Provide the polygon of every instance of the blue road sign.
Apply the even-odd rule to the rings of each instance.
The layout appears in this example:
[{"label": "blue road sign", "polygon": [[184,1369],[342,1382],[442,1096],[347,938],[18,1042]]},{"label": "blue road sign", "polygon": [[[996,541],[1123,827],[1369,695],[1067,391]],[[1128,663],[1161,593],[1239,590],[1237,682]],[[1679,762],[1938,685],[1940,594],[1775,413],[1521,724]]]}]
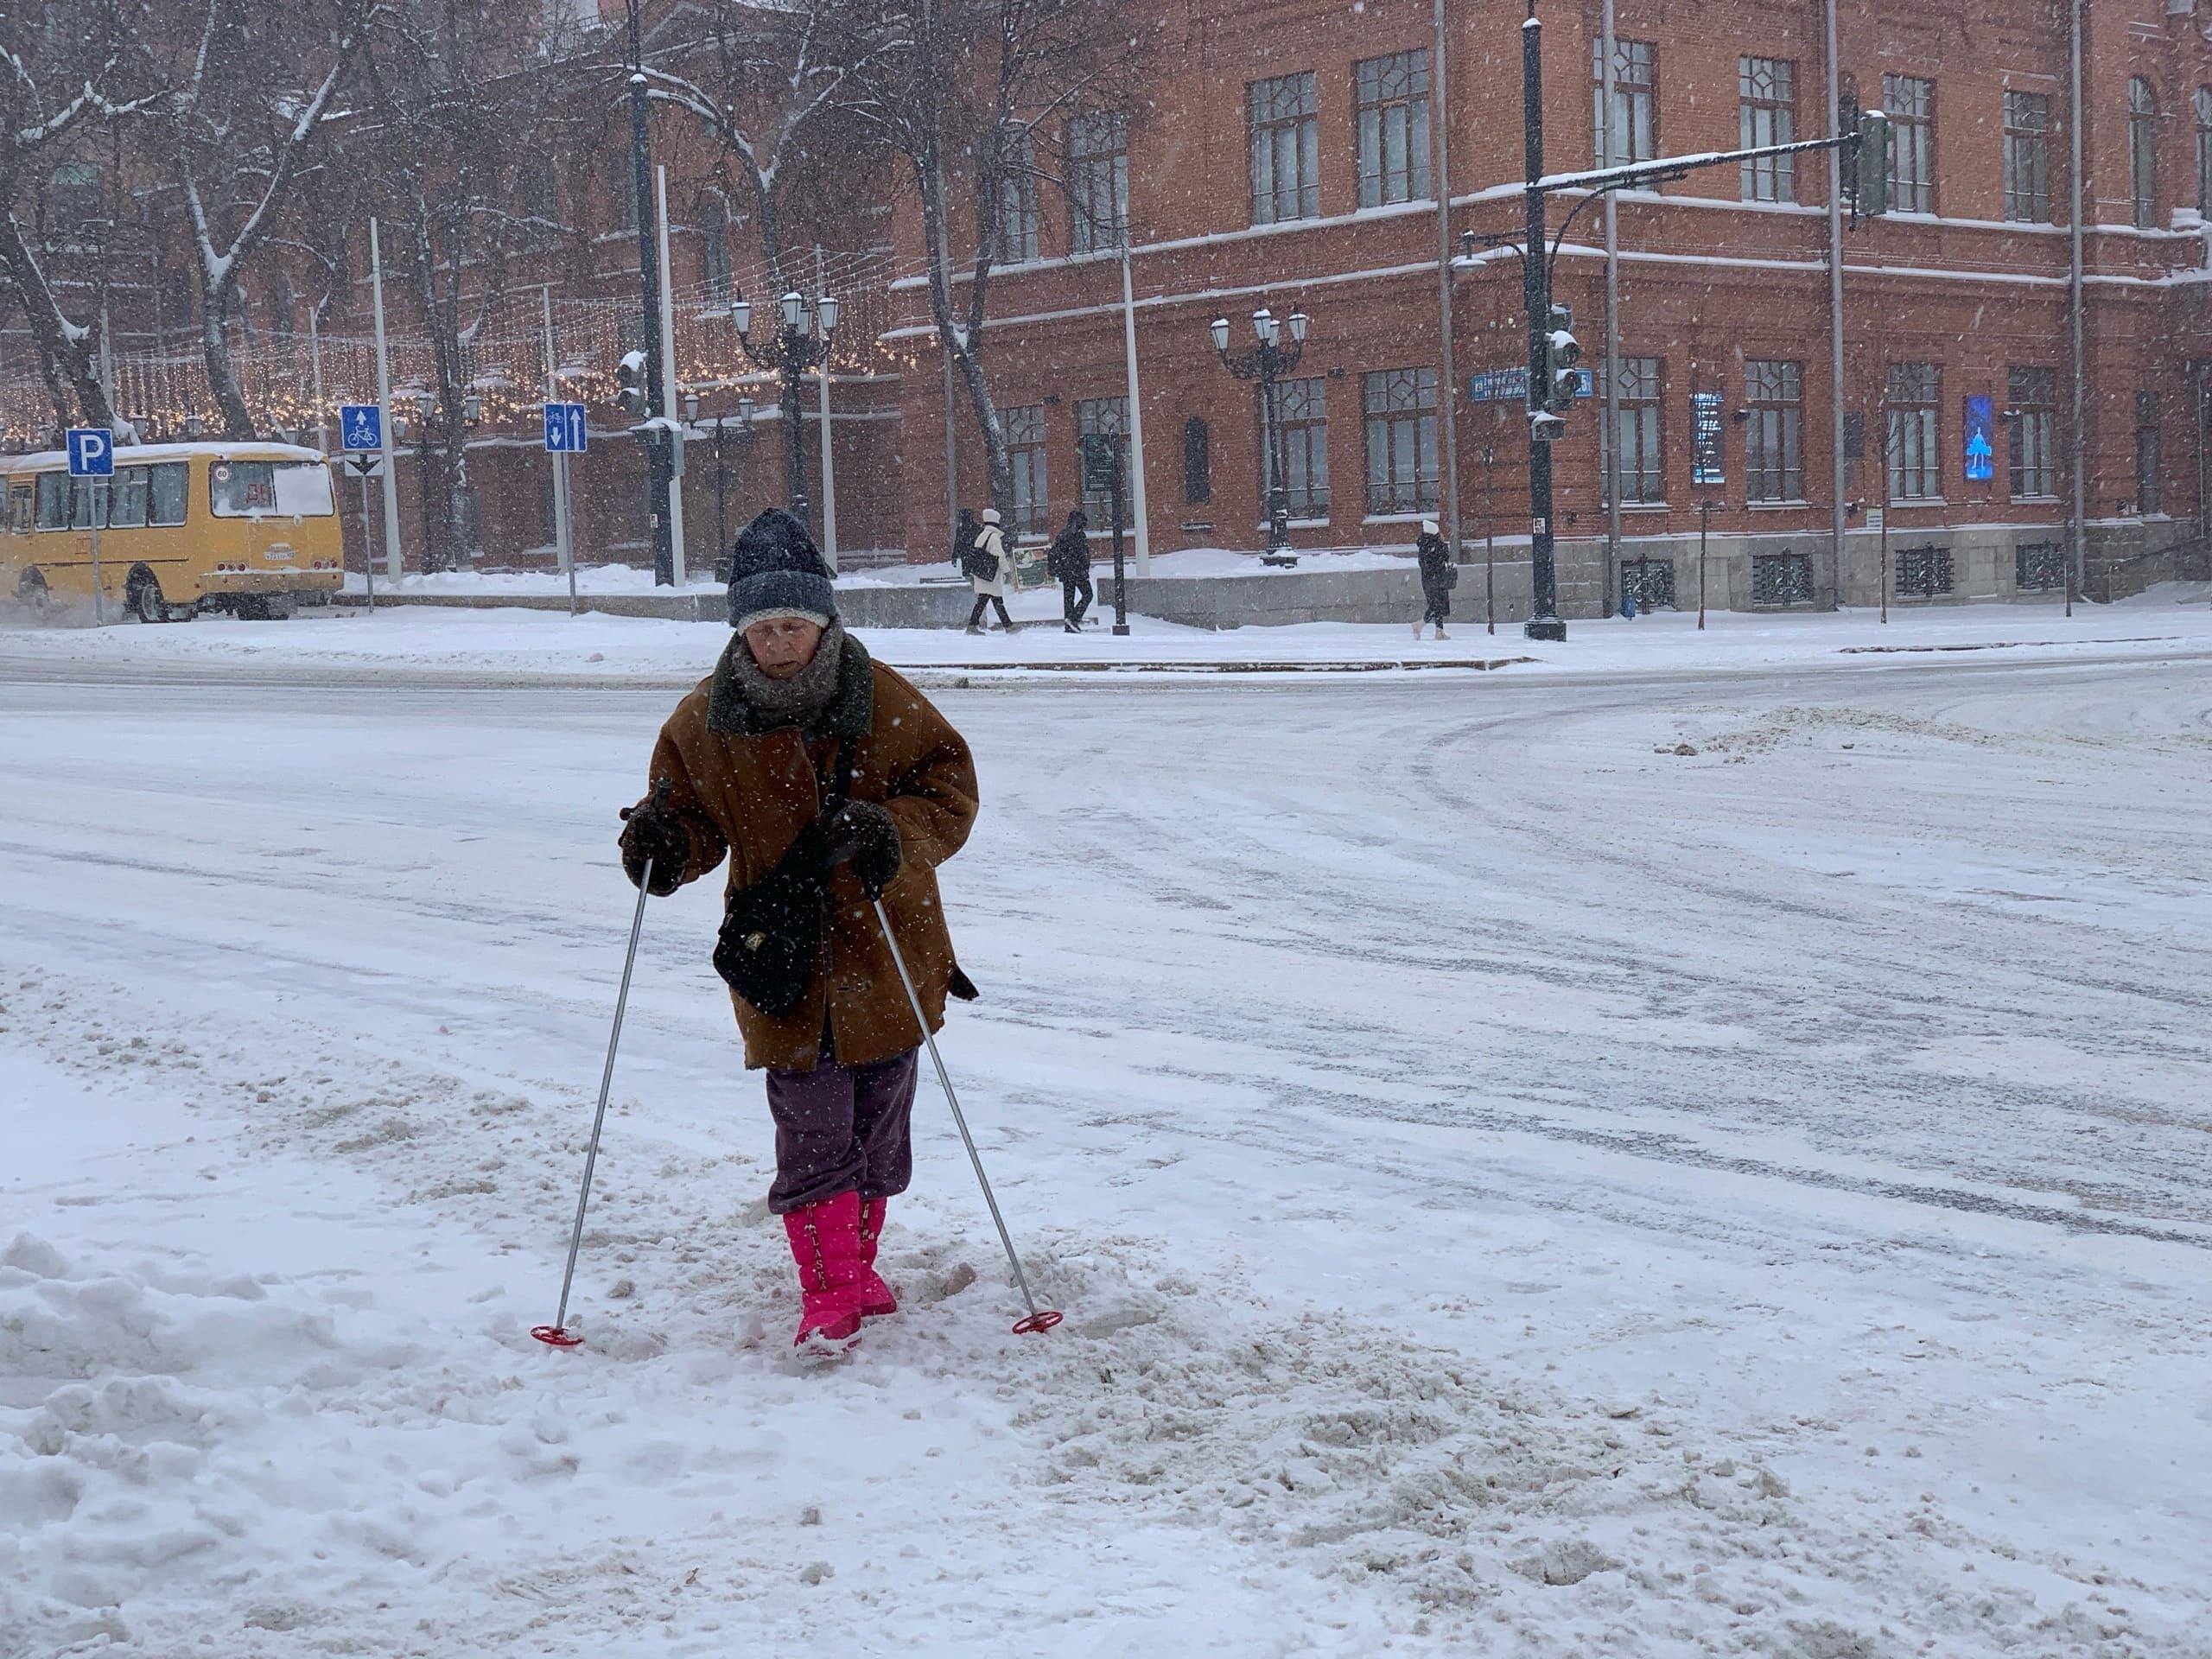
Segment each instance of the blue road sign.
[{"label": "blue road sign", "polygon": [[380,450],[383,447],[383,410],[378,404],[340,405],[341,446],[346,451]]},{"label": "blue road sign", "polygon": [[79,428],[67,429],[67,441],[69,474],[73,476],[108,477],[114,474],[113,432],[108,428]]},{"label": "blue road sign", "polygon": [[[1509,368],[1474,372],[1470,378],[1468,395],[1471,402],[1526,402],[1529,375],[1525,368]],[[1578,398],[1594,396],[1594,373],[1590,368],[1577,369]]]},{"label": "blue road sign", "polygon": [[1964,478],[1968,481],[1991,481],[1993,478],[1993,415],[1992,399],[1988,395],[1970,395],[1965,398],[1964,420]]},{"label": "blue road sign", "polygon": [[548,452],[560,454],[581,454],[588,450],[588,438],[585,404],[569,402],[549,402],[543,404],[543,447]]}]

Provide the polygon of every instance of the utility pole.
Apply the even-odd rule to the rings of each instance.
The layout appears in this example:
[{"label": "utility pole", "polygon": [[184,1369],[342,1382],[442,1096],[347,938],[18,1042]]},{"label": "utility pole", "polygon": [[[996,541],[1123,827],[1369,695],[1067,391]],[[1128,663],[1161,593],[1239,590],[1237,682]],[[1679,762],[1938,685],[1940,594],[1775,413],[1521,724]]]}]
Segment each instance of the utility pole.
[{"label": "utility pole", "polygon": [[1544,188],[1541,60],[1541,26],[1535,14],[1535,0],[1529,0],[1528,16],[1522,26],[1526,234],[1523,269],[1529,355],[1528,401],[1533,605],[1523,632],[1533,640],[1564,641],[1567,629],[1557,613],[1551,449],[1543,419],[1547,415],[1548,342],[1552,324]]},{"label": "utility pole", "polygon": [[[1846,492],[1844,300],[1840,149],[1831,149],[1827,154],[1827,233],[1830,375],[1831,458],[1831,556],[1833,583],[1830,608],[1841,608],[1846,581]],[[1840,137],[1842,116],[1838,39],[1837,0],[1824,0],[1824,53],[1829,135]],[[1872,165],[1886,166],[1885,159],[1877,156]]]},{"label": "utility pole", "polygon": [[1437,201],[1439,314],[1444,450],[1444,527],[1453,564],[1461,563],[1462,518],[1459,458],[1458,410],[1459,398],[1454,328],[1452,251],[1449,156],[1451,115],[1448,94],[1448,43],[1446,0],[1433,0],[1434,110],[1432,122],[1433,182]]},{"label": "utility pole", "polygon": [[[1618,407],[1619,350],[1619,249],[1616,192],[1605,193],[1604,219],[1605,264],[1604,421],[1600,450],[1606,496],[1607,523],[1606,558],[1602,588],[1603,613],[1610,618],[1620,608],[1615,602],[1615,576],[1621,565],[1622,514]],[[1604,0],[1601,16],[1601,133],[1604,168],[1616,165],[1620,159],[1617,123],[1617,47],[1615,0]]]},{"label": "utility pole", "polygon": [[[659,278],[648,120],[648,83],[643,70],[639,0],[626,0],[631,73],[629,78],[635,208],[639,264],[647,410],[665,416],[669,408],[663,359],[659,297]],[[647,427],[650,506],[656,585],[672,585],[676,582],[670,498],[674,473],[667,427]]]}]

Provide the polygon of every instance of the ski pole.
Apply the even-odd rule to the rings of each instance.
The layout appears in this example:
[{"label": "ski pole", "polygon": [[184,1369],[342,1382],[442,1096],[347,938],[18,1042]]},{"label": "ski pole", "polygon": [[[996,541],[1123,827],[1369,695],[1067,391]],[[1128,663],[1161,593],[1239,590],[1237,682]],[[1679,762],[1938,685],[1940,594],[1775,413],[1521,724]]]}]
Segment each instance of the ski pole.
[{"label": "ski pole", "polygon": [[[639,881],[639,892],[581,1188],[556,1319],[552,1324],[533,1327],[531,1333],[538,1341],[556,1347],[575,1347],[583,1339],[566,1328],[565,1319],[608,1098],[616,1056],[654,863],[648,858]],[[664,801],[669,786],[664,779],[657,784],[653,798],[656,806]]]},{"label": "ski pole", "polygon": [[990,1185],[950,1077],[932,1035],[903,956],[880,898],[873,900],[875,913],[902,984],[906,991],[1018,1285],[1030,1313],[1011,1328],[1016,1335],[1047,1332],[1063,1321],[1061,1311],[1039,1308]]}]

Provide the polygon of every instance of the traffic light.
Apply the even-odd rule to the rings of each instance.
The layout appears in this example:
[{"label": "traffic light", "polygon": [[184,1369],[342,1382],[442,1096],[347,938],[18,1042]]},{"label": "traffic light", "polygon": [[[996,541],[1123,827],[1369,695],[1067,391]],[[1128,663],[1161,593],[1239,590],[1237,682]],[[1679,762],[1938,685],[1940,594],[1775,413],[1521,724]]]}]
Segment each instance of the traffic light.
[{"label": "traffic light", "polygon": [[1543,353],[1542,404],[1547,410],[1561,414],[1569,411],[1580,390],[1580,362],[1581,355],[1580,344],[1569,329],[1572,311],[1562,306],[1553,306]]},{"label": "traffic light", "polygon": [[617,377],[618,381],[617,403],[625,412],[636,418],[641,418],[648,412],[645,381],[645,358],[642,351],[633,350],[626,353],[618,364]]},{"label": "traffic light", "polygon": [[1885,111],[1876,109],[1859,111],[1856,124],[1857,143],[1853,157],[1853,199],[1856,213],[1862,218],[1883,215],[1888,208],[1888,182],[1890,123]]}]

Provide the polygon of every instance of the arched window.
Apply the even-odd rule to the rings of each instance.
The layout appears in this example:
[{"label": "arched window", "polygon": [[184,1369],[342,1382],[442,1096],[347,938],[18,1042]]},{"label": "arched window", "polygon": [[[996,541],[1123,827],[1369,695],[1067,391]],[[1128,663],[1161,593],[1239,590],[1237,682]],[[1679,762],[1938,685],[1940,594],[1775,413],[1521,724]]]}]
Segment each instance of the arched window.
[{"label": "arched window", "polygon": [[1194,416],[1187,420],[1183,429],[1183,461],[1185,499],[1187,505],[1199,505],[1210,502],[1211,487],[1210,428],[1205,419]]},{"label": "arched window", "polygon": [[731,273],[728,242],[728,217],[726,207],[718,200],[709,200],[702,213],[701,224],[702,272],[709,302],[723,304],[730,299]]},{"label": "arched window", "polygon": [[2212,218],[2212,86],[2200,86],[2192,95],[2196,124],[2196,204],[2200,214]]},{"label": "arched window", "polygon": [[2156,153],[2157,107],[2155,95],[2148,79],[2136,76],[2129,81],[2128,147],[2130,192],[2133,225],[2139,228],[2152,228],[2157,222],[2157,181]]},{"label": "arched window", "polygon": [[49,176],[49,208],[52,224],[59,230],[73,231],[102,219],[103,198],[100,167],[92,162],[69,162],[55,166]]}]

